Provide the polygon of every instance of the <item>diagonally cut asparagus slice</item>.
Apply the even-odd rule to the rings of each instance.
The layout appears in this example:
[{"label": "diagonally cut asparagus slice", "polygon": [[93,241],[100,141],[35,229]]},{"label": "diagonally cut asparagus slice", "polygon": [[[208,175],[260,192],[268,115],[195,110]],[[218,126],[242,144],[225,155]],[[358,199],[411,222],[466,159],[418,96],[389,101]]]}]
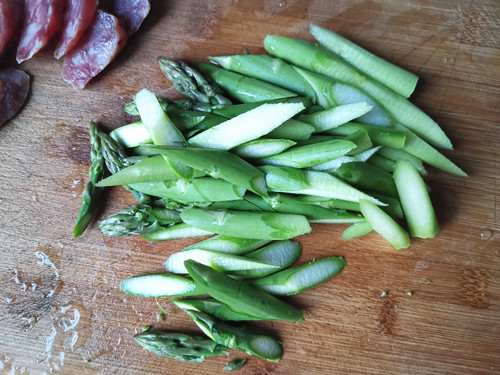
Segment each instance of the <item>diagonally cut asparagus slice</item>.
[{"label": "diagonally cut asparagus slice", "polygon": [[305,108],[301,103],[278,103],[274,104],[264,104],[258,107],[204,131],[189,139],[189,144],[193,146],[223,150],[228,150],[247,142],[258,138],[269,133],[287,120],[291,118]]},{"label": "diagonally cut asparagus slice", "polygon": [[129,278],[120,283],[120,287],[126,294],[135,296],[146,297],[164,297],[187,296],[197,296],[206,294],[203,290],[198,287],[195,282],[187,278],[170,274],[156,274],[154,275],[148,275]]},{"label": "diagonally cut asparagus slice", "polygon": [[181,218],[185,223],[197,228],[219,234],[244,237],[245,238],[279,240],[289,239],[310,232],[311,228],[306,217],[302,215],[264,212],[253,212],[222,210],[208,210],[193,208],[185,209],[181,214]]},{"label": "diagonally cut asparagus slice", "polygon": [[256,279],[252,284],[271,294],[281,296],[295,294],[307,289],[311,288],[319,284],[328,280],[340,272],[345,265],[345,260],[341,257],[329,257],[313,261],[303,265],[286,269],[263,278]]},{"label": "diagonally cut asparagus slice", "polygon": [[418,171],[409,160],[400,159],[396,163],[395,170],[393,176],[397,189],[401,203],[409,229],[411,235],[416,237],[425,238],[432,238],[437,234],[439,227],[432,204],[427,191],[426,186]]},{"label": "diagonally cut asparagus slice", "polygon": [[259,270],[275,270],[280,269],[278,265],[271,264],[257,259],[249,259],[245,257],[209,250],[194,249],[189,251],[183,251],[175,253],[168,257],[164,264],[166,270],[173,273],[188,273],[184,265],[184,261],[190,259],[209,266],[222,272],[248,270],[256,269]]},{"label": "diagonally cut asparagus slice", "polygon": [[410,243],[410,239],[408,233],[387,214],[381,209],[370,201],[364,200],[360,200],[360,208],[363,215],[374,230],[390,243],[397,249],[403,249],[409,247]]},{"label": "diagonally cut asparagus slice", "polygon": [[330,30],[311,24],[310,27],[310,32],[320,44],[322,46],[333,52],[352,65],[369,76],[406,98],[410,96],[414,90],[418,80],[417,76],[371,53],[352,42]]},{"label": "diagonally cut asparagus slice", "polygon": [[252,165],[230,152],[221,150],[194,148],[182,148],[149,146],[143,146],[151,150],[165,156],[170,159],[187,165],[195,169],[210,175],[215,178],[220,178],[235,185],[243,187],[260,195],[267,195],[267,189],[265,184],[264,173]]},{"label": "diagonally cut asparagus slice", "polygon": [[369,112],[374,107],[364,102],[347,104],[334,107],[330,109],[307,115],[300,116],[299,120],[310,124],[315,128],[315,132],[323,132],[344,124]]}]

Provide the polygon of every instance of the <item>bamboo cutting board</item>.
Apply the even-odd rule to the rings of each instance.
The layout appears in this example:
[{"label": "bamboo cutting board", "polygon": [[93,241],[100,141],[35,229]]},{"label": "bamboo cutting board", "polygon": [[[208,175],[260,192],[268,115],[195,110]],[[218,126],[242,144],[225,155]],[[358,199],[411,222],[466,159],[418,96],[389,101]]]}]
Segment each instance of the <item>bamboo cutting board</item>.
[{"label": "bamboo cutting board", "polygon": [[[470,174],[464,179],[431,169],[428,178],[442,231],[432,240],[414,240],[408,250],[396,251],[375,234],[344,243],[339,238],[345,226],[315,225],[312,233],[296,239],[305,247],[299,263],[324,256],[343,255],[348,263],[340,275],[323,285],[287,299],[305,312],[305,323],[268,322],[251,325],[282,340],[286,354],[278,364],[250,357],[240,374],[498,374],[500,370],[500,173],[499,169],[500,67],[500,5],[497,0],[471,1],[434,0],[402,1],[295,1],[291,0],[271,1],[188,0],[155,2],[151,15],[138,34],[133,36],[116,61],[83,91],[75,91],[60,79],[62,63],[55,60],[50,50],[43,51],[21,66],[33,77],[32,93],[23,111],[0,131],[0,372],[12,374],[218,374],[229,359],[249,356],[232,350],[229,357],[212,357],[199,366],[153,356],[138,346],[131,337],[145,325],[190,333],[199,333],[193,323],[166,301],[160,301],[169,313],[165,322],[158,322],[156,301],[125,296],[117,286],[126,277],[161,272],[164,258],[196,240],[149,243],[139,238],[111,238],[101,235],[94,223],[81,238],[72,239],[72,229],[80,204],[80,195],[88,177],[89,157],[88,122],[95,119],[107,131],[131,120],[120,109],[142,87],[170,97],[176,94],[155,63],[159,54],[195,62],[209,55],[264,52],[261,40],[270,33],[312,40],[307,31],[311,22],[338,32],[383,57],[422,77],[411,100],[432,116],[450,136],[456,151],[444,153]],[[119,187],[106,193],[107,203],[96,212],[99,220],[133,202],[131,195]]]}]

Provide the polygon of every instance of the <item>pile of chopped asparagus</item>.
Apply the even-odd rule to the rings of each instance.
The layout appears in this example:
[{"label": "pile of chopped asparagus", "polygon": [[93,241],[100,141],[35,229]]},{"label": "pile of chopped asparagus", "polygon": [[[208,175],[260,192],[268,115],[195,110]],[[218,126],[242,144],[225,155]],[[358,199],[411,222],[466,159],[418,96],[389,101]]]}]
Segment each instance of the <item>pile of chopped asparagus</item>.
[{"label": "pile of chopped asparagus", "polygon": [[81,235],[91,221],[99,194],[104,187],[123,185],[139,202],[100,221],[99,228],[103,234],[114,236],[140,235],[150,241],[212,236],[170,256],[163,265],[168,273],[130,278],[122,282],[121,287],[127,294],[146,297],[204,297],[171,301],[188,314],[209,339],[174,333],[144,331],[134,337],[142,346],[158,355],[190,362],[202,362],[206,357],[223,354],[231,347],[275,362],[284,354],[281,343],[268,336],[253,333],[246,328],[229,325],[223,321],[280,320],[299,322],[304,320],[303,313],[277,297],[301,292],[335,276],[346,265],[342,257],[328,257],[290,268],[300,255],[302,247],[289,239],[311,232],[311,224],[351,224],[341,236],[344,241],[376,231],[396,249],[408,248],[411,237],[430,238],[438,233],[438,224],[426,185],[421,176],[427,174],[424,163],[457,175],[466,176],[464,172],[433,146],[451,149],[451,142],[432,119],[407,100],[415,88],[418,77],[371,54],[331,31],[312,25],[311,30],[319,45],[300,40],[277,36],[266,36],[264,47],[270,55],[242,55],[209,57],[216,65],[198,63],[193,66],[163,57],[158,59],[162,72],[185,98],[176,100],[158,97],[146,89],[140,91],[123,109],[129,114],[141,117],[139,121],[118,128],[106,135],[90,124],[91,158],[90,178],[82,196],[83,204],[74,231],[75,237]]}]

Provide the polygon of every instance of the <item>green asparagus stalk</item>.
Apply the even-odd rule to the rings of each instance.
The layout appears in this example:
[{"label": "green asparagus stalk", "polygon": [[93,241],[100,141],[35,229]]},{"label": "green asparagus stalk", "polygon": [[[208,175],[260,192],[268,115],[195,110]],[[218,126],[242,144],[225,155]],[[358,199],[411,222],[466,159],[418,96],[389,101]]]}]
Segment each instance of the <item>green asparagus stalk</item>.
[{"label": "green asparagus stalk", "polygon": [[259,102],[293,97],[297,96],[297,94],[254,78],[247,77],[239,74],[222,69],[210,64],[204,63],[199,63],[195,65],[201,72],[209,77],[214,81],[233,98],[243,103]]},{"label": "green asparagus stalk", "polygon": [[167,198],[179,202],[187,203],[198,202],[210,202],[242,199],[246,189],[223,180],[210,177],[193,178],[191,181],[180,180],[169,180],[157,182],[141,183],[130,184],[135,190],[161,198]]},{"label": "green asparagus stalk", "polygon": [[346,229],[344,231],[341,236],[342,240],[346,241],[351,239],[356,238],[367,235],[369,233],[373,230],[370,224],[366,220],[364,221],[359,223],[355,223],[351,225]]},{"label": "green asparagus stalk", "polygon": [[179,308],[185,310],[192,310],[206,313],[215,317],[220,320],[235,321],[249,321],[262,320],[256,317],[243,313],[245,312],[237,312],[233,310],[227,305],[221,302],[211,298],[204,298],[202,299],[194,299],[172,300],[170,301]]},{"label": "green asparagus stalk", "polygon": [[214,233],[232,236],[237,236],[245,238],[280,240],[289,239],[310,232],[311,228],[306,217],[302,215],[277,213],[259,212],[251,212],[224,210],[207,210],[195,208],[190,208],[185,210],[181,214],[181,218],[185,223],[197,228]]},{"label": "green asparagus stalk", "polygon": [[359,130],[363,130],[367,132],[372,142],[376,145],[386,146],[399,149],[405,145],[406,136],[404,131],[392,128],[365,124],[354,122],[349,122],[349,123],[342,125],[327,131],[327,134],[348,136]]},{"label": "green asparagus stalk", "polygon": [[392,245],[396,249],[408,248],[410,244],[410,239],[408,233],[395,221],[379,207],[371,202],[366,200],[360,200],[360,208],[362,213],[374,231],[378,233]]},{"label": "green asparagus stalk", "polygon": [[199,242],[183,249],[182,251],[189,251],[195,249],[213,250],[230,254],[239,255],[245,254],[268,244],[272,240],[250,239],[220,235],[210,238]]},{"label": "green asparagus stalk", "polygon": [[177,273],[188,273],[183,263],[187,260],[194,260],[200,263],[211,267],[222,272],[231,273],[235,271],[258,270],[270,270],[270,274],[274,270],[278,270],[280,266],[257,259],[248,258],[244,257],[211,250],[194,249],[189,251],[183,251],[175,253],[169,256],[164,263],[165,268],[168,272]]},{"label": "green asparagus stalk", "polygon": [[188,238],[197,237],[203,237],[208,236],[214,234],[214,233],[201,229],[194,227],[184,223],[179,223],[154,232],[148,233],[143,235],[143,238],[150,241],[163,241],[168,240]]},{"label": "green asparagus stalk", "polygon": [[[138,183],[157,182],[169,180],[177,180],[179,177],[162,156],[154,156],[152,157],[147,157],[132,165],[127,166],[116,173],[98,182],[97,186],[100,187],[110,186],[127,185]],[[202,172],[195,170],[194,173],[194,178],[204,176]]]},{"label": "green asparagus stalk", "polygon": [[379,155],[387,158],[395,162],[401,159],[409,161],[418,171],[420,174],[425,175],[428,173],[422,163],[422,160],[416,157],[401,149],[397,149],[389,147],[381,147],[378,153]]},{"label": "green asparagus stalk", "polygon": [[231,273],[232,276],[240,279],[254,278],[263,277],[285,268],[294,263],[300,255],[302,247],[299,243],[287,240],[285,241],[280,241],[274,242],[264,247],[249,253],[244,257],[252,260],[274,265],[277,268],[260,268],[236,271]]},{"label": "green asparagus stalk", "polygon": [[256,108],[242,114],[204,131],[189,139],[188,143],[192,146],[223,150],[228,150],[244,143],[261,137],[267,134],[304,109],[304,106],[300,103],[278,103],[274,104],[264,104]]},{"label": "green asparagus stalk", "polygon": [[164,57],[159,57],[158,61],[161,70],[164,74],[172,83],[178,92],[193,100],[205,103],[220,105],[232,105],[231,101],[225,97],[218,86],[209,82],[202,74],[192,67],[181,61],[177,61]]},{"label": "green asparagus stalk", "polygon": [[207,266],[188,260],[185,265],[190,275],[199,287],[205,290],[205,292],[214,298],[227,305],[236,312],[241,312],[265,320],[304,321],[303,313],[289,304],[258,289],[242,281],[234,279]]},{"label": "green asparagus stalk", "polygon": [[357,102],[359,103],[354,103],[336,106],[327,110],[317,112],[305,115],[299,117],[299,120],[308,123],[313,126],[318,133],[326,131],[346,123],[362,116],[370,111],[374,107],[364,102]]},{"label": "green asparagus stalk", "polygon": [[180,215],[178,211],[162,208],[156,208],[143,204],[138,204],[129,206],[117,213],[111,215],[99,223],[99,230],[104,234],[114,236],[119,236],[140,235],[157,231],[165,227],[175,223],[181,222]]},{"label": "green asparagus stalk", "polygon": [[328,257],[319,260],[315,260],[309,263],[303,265],[290,268],[278,272],[263,278],[259,278],[253,281],[252,284],[271,294],[281,296],[295,294],[313,287],[330,279],[339,273],[345,265],[345,260],[341,257]]},{"label": "green asparagus stalk", "polygon": [[294,141],[307,140],[311,135],[314,131],[314,127],[304,122],[293,119],[290,119],[266,135],[270,138],[282,138],[292,140]]},{"label": "green asparagus stalk", "polygon": [[[357,202],[361,199],[367,199],[379,205],[385,205],[385,204],[355,188],[338,178],[326,172],[304,170],[299,174],[298,172],[294,174],[288,173],[289,179],[284,178],[286,175],[283,170],[279,170],[284,167],[265,166],[260,168],[266,172],[266,182],[270,191],[277,192],[299,194],[311,195]],[[288,172],[291,168],[287,167]]]},{"label": "green asparagus stalk", "polygon": [[100,133],[95,125],[92,121],[90,124],[90,134],[91,152],[90,150],[91,166],[89,172],[89,179],[81,195],[82,203],[74,229],[74,236],[75,238],[83,234],[90,223],[93,217],[97,201],[101,193],[102,189],[96,186],[97,183],[102,177],[104,169],[104,158],[102,154],[102,146],[100,138]]},{"label": "green asparagus stalk", "polygon": [[311,33],[320,44],[340,57],[364,73],[406,98],[409,97],[414,90],[418,80],[417,76],[378,57],[332,31],[311,24],[310,29]]},{"label": "green asparagus stalk", "polygon": [[337,169],[336,174],[342,179],[359,188],[371,190],[393,197],[397,197],[397,191],[393,180],[391,174],[373,165],[367,163],[357,162],[353,162],[351,163],[344,163]]},{"label": "green asparagus stalk", "polygon": [[245,159],[258,158],[262,158],[281,153],[296,144],[294,141],[287,139],[260,138],[255,140],[247,142],[239,146],[232,150],[235,154]]},{"label": "green asparagus stalk", "polygon": [[172,358],[180,361],[192,363],[201,363],[208,357],[227,354],[226,350],[230,348],[223,345],[218,344],[212,340],[196,336],[191,336],[179,333],[145,331],[134,336],[135,341],[139,343],[143,348],[157,355],[168,358]]},{"label": "green asparagus stalk", "polygon": [[256,108],[264,104],[291,103],[301,103],[306,109],[311,106],[311,102],[309,98],[298,96],[294,96],[296,97],[291,97],[276,99],[262,101],[258,101],[224,106],[222,106],[213,110],[213,114],[224,117],[229,119]]},{"label": "green asparagus stalk", "polygon": [[276,362],[280,360],[283,354],[283,348],[280,342],[269,336],[256,334],[252,332],[245,327],[236,327],[216,321],[213,317],[205,313],[194,310],[185,309],[185,311],[193,320],[204,333],[218,344],[231,348],[241,350],[251,355],[255,355],[261,358],[271,361]]},{"label": "green asparagus stalk", "polygon": [[[136,94],[134,99],[136,103],[143,123],[150,135],[155,145],[162,145],[184,147],[187,145],[185,138],[161,107],[157,100],[156,96],[150,91],[143,89]],[[193,178],[194,174],[194,170],[188,166],[178,162],[172,161],[165,157],[166,161],[171,167],[182,179],[189,180]]]},{"label": "green asparagus stalk", "polygon": [[306,168],[327,162],[344,155],[355,148],[356,144],[348,140],[340,140],[335,139],[327,141],[298,147],[293,147],[281,153],[263,158],[259,160],[261,163],[270,165],[286,167],[302,168]]},{"label": "green asparagus stalk", "polygon": [[201,171],[216,178],[220,178],[235,185],[243,187],[260,195],[267,195],[267,190],[265,183],[264,173],[237,156],[229,152],[225,151],[211,149],[191,148],[156,147],[148,146],[151,150],[167,157],[173,160],[184,164]]}]

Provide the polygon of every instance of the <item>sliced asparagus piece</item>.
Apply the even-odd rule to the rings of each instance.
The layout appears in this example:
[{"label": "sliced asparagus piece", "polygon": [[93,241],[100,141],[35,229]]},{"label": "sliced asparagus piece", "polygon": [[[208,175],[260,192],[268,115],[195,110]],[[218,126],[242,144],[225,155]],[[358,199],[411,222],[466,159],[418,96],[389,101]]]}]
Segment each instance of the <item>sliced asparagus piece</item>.
[{"label": "sliced asparagus piece", "polygon": [[289,239],[310,232],[311,228],[305,216],[292,214],[251,212],[220,210],[208,210],[193,208],[185,209],[181,214],[181,219],[186,223],[197,228],[219,234],[231,236],[238,236],[246,238],[278,240]]},{"label": "sliced asparagus piece", "polygon": [[150,241],[162,241],[167,240],[187,238],[198,237],[202,237],[212,235],[213,233],[208,231],[197,228],[184,223],[178,223],[160,230],[143,235],[143,238]]},{"label": "sliced asparagus piece", "polygon": [[[155,95],[150,91],[143,89],[136,94],[134,100],[137,106],[143,124],[148,131],[155,145],[167,145],[181,147],[185,147],[187,144],[185,138],[161,107]],[[178,162],[173,162],[166,158],[165,160],[180,177],[186,180],[192,179],[194,175],[194,170],[190,167]]]},{"label": "sliced asparagus piece", "polygon": [[321,45],[336,54],[359,70],[406,98],[410,96],[414,90],[418,80],[417,76],[371,53],[359,46],[334,32],[312,24],[310,26],[310,32]]},{"label": "sliced asparagus piece", "polygon": [[252,284],[271,294],[281,296],[294,294],[313,287],[330,279],[341,271],[345,264],[343,257],[328,257],[322,259],[313,261],[303,265],[286,269],[265,277],[254,280]]},{"label": "sliced asparagus piece", "polygon": [[260,159],[260,162],[265,164],[277,166],[300,168],[306,168],[325,163],[343,155],[356,148],[356,144],[348,140],[333,139],[328,141],[291,148],[281,153],[263,158]]},{"label": "sliced asparagus piece", "polygon": [[393,175],[401,203],[409,229],[411,235],[415,237],[424,238],[432,238],[438,233],[439,227],[433,207],[425,184],[418,171],[410,161],[401,159],[396,162],[396,167]]},{"label": "sliced asparagus piece", "polygon": [[185,310],[193,310],[203,312],[213,316],[220,320],[237,321],[245,321],[262,320],[242,312],[237,312],[233,310],[227,305],[214,299],[209,298],[207,299],[194,299],[172,300],[170,301],[179,308]]},{"label": "sliced asparagus piece", "polygon": [[242,187],[234,185],[226,181],[209,177],[201,177],[199,178],[194,178],[190,181],[180,180],[182,179],[158,182],[140,183],[130,184],[134,189],[157,197],[166,198],[180,202],[206,202],[223,201],[241,199],[245,193],[246,189]]},{"label": "sliced asparagus piece", "polygon": [[226,304],[235,311],[244,313],[265,320],[304,321],[303,313],[289,304],[274,297],[242,281],[234,279],[207,266],[198,263],[194,261],[188,260],[185,265],[190,275],[193,279],[205,292],[221,302]]},{"label": "sliced asparagus piece", "polygon": [[302,247],[299,243],[292,241],[278,241],[259,249],[245,255],[246,258],[276,266],[274,269],[269,268],[253,269],[231,272],[231,275],[238,278],[254,278],[263,277],[287,267],[294,263],[300,255]]},{"label": "sliced asparagus piece", "polygon": [[359,200],[360,208],[363,215],[374,230],[390,243],[397,249],[401,249],[409,247],[410,243],[410,239],[407,232],[380,208],[370,201],[364,200]]},{"label": "sliced asparagus piece", "polygon": [[361,199],[366,199],[380,205],[386,205],[374,198],[362,192],[327,172],[311,171],[303,170],[303,176],[307,186],[300,189],[295,181],[290,181],[289,185],[279,175],[275,173],[276,169],[272,169],[266,166],[264,169],[266,172],[266,182],[270,191],[298,194],[312,195],[357,202]]},{"label": "sliced asparagus piece", "polygon": [[[162,156],[153,156],[140,161],[139,162],[122,169],[116,173],[98,182],[97,186],[102,187],[124,185],[138,183],[155,182],[178,179],[179,177]],[[204,175],[204,173],[195,170],[193,177],[200,177]]]},{"label": "sliced asparagus piece", "polygon": [[189,144],[193,146],[223,150],[228,150],[244,143],[261,137],[267,134],[292,117],[304,109],[304,106],[300,103],[278,103],[274,104],[264,104],[258,107],[204,131],[189,139]]},{"label": "sliced asparagus piece", "polygon": [[221,235],[218,235],[211,238],[199,242],[183,249],[182,251],[188,251],[194,249],[212,250],[237,255],[245,254],[268,244],[272,240],[251,239]]},{"label": "sliced asparagus piece", "polygon": [[342,240],[346,241],[351,239],[360,237],[365,235],[369,233],[373,230],[371,226],[368,222],[369,221],[364,220],[364,221],[350,225],[347,229],[345,229],[341,236]]},{"label": "sliced asparagus piece", "polygon": [[313,126],[318,133],[326,131],[346,123],[362,116],[370,111],[373,107],[364,102],[348,104],[338,106],[322,111],[300,116],[299,120],[308,123]]},{"label": "sliced asparagus piece", "polygon": [[260,138],[255,140],[245,143],[232,150],[237,155],[243,158],[262,158],[281,153],[296,144],[294,141],[287,139]]},{"label": "sliced asparagus piece", "polygon": [[196,285],[196,283],[189,279],[179,276],[170,274],[155,274],[129,278],[120,283],[120,287],[126,294],[134,296],[147,297],[166,297],[189,296],[198,296],[203,295],[206,293]]},{"label": "sliced asparagus piece", "polygon": [[293,97],[297,96],[297,94],[254,78],[247,77],[233,72],[228,71],[207,63],[197,63],[196,66],[200,71],[208,76],[218,84],[222,89],[232,97],[243,103],[248,103],[266,101]]},{"label": "sliced asparagus piece", "polygon": [[405,144],[406,137],[404,131],[392,128],[365,124],[354,122],[349,122],[349,123],[342,125],[327,131],[328,134],[348,136],[359,130],[363,130],[367,132],[372,142],[377,145],[386,146],[401,149]]},{"label": "sliced asparagus piece", "polygon": [[147,146],[152,150],[180,163],[185,164],[195,169],[203,172],[216,178],[220,178],[233,184],[243,187],[260,195],[267,195],[264,173],[255,167],[232,153],[225,151],[209,149],[189,148],[179,148],[165,147]]},{"label": "sliced asparagus piece", "polygon": [[254,259],[236,255],[229,254],[221,252],[209,250],[194,249],[189,251],[183,251],[175,253],[168,257],[164,264],[165,269],[170,272],[179,274],[188,273],[184,265],[184,261],[189,260],[194,260],[200,263],[211,267],[219,271],[224,272],[255,270],[261,270],[263,269],[272,272],[279,269],[279,266],[256,258]]}]

